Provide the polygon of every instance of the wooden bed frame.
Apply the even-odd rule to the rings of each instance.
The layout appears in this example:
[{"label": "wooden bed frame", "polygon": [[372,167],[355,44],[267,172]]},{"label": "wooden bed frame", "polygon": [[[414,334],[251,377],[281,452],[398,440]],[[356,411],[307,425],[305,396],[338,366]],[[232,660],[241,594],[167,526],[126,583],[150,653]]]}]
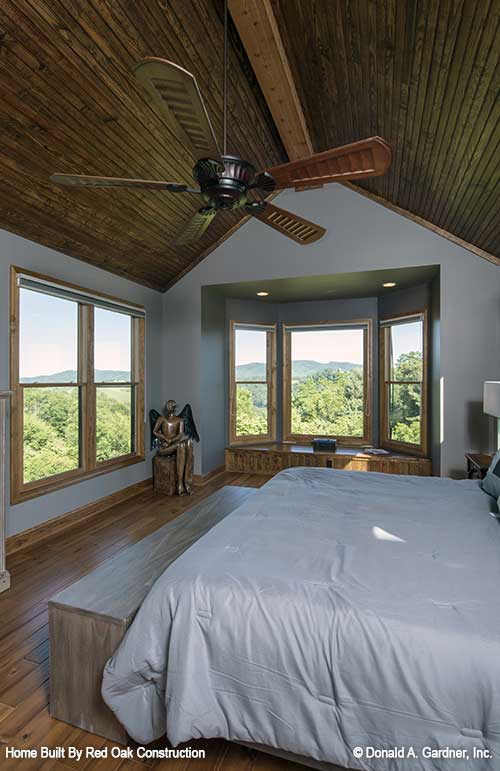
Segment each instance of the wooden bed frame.
[{"label": "wooden bed frame", "polygon": [[[49,600],[50,674],[50,713],[52,717],[121,744],[128,744],[128,735],[101,698],[101,683],[104,666],[119,645],[152,585],[170,564],[204,534],[257,491],[253,488],[225,486],[142,540],[124,550]],[[325,771],[346,771],[338,766],[319,762],[259,745],[241,743],[246,746]]]}]

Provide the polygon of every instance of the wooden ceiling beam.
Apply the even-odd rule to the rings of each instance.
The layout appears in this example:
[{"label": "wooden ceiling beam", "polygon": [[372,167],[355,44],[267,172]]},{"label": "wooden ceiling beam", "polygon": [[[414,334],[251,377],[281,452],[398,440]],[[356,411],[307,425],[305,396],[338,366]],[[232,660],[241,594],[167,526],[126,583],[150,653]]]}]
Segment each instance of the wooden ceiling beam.
[{"label": "wooden ceiling beam", "polygon": [[228,7],[276,125],[290,160],[297,160],[313,154],[313,146],[303,111],[278,26],[270,0],[228,0]]}]

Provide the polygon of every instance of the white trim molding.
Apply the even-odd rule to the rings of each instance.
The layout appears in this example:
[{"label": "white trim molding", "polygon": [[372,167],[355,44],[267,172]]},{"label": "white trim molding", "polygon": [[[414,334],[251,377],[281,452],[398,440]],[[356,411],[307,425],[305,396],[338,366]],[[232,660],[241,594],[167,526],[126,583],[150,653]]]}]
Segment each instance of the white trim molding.
[{"label": "white trim molding", "polygon": [[6,568],[6,548],[5,543],[6,539],[5,528],[6,494],[6,459],[7,455],[6,450],[6,432],[7,406],[11,395],[11,391],[0,391],[0,593],[9,589],[11,584],[10,574]]}]

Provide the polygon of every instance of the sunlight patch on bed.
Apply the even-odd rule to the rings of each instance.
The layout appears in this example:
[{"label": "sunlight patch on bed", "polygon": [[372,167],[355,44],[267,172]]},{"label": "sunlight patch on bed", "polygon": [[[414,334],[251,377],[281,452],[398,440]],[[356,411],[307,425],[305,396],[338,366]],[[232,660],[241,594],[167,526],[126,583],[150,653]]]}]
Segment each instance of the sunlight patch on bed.
[{"label": "sunlight patch on bed", "polygon": [[406,542],[405,540],[379,527],[375,526],[371,529],[374,537],[380,540],[383,540],[395,542]]}]

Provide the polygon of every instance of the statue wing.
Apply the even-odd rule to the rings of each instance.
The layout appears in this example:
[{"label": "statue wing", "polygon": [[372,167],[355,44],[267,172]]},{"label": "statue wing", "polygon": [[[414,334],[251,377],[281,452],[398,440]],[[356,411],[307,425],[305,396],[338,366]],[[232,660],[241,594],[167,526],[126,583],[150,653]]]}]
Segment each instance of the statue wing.
[{"label": "statue wing", "polygon": [[152,450],[156,448],[159,444],[158,438],[154,436],[153,432],[157,421],[161,414],[157,411],[155,409],[151,409],[149,412],[150,429],[151,433],[151,438],[150,449]]},{"label": "statue wing", "polygon": [[194,420],[192,409],[190,404],[188,402],[178,416],[183,420],[184,424],[184,431],[189,437],[199,443],[199,437]]}]

